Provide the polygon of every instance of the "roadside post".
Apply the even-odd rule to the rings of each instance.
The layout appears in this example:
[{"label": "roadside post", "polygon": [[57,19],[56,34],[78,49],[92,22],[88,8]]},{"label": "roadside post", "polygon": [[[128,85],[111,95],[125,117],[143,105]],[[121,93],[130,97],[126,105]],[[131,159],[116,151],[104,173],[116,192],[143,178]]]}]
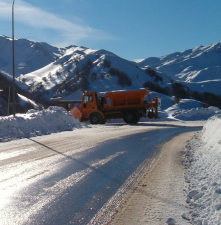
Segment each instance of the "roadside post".
[{"label": "roadside post", "polygon": [[12,54],[13,70],[13,115],[15,118],[15,64],[14,49],[14,4],[15,0],[13,0],[12,9]]}]

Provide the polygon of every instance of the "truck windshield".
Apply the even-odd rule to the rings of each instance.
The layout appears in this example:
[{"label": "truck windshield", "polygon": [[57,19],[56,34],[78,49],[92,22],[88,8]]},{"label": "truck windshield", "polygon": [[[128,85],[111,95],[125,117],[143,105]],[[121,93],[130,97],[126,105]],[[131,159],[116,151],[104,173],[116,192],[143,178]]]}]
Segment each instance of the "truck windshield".
[{"label": "truck windshield", "polygon": [[83,103],[86,104],[93,101],[93,96],[91,95],[88,95],[84,96],[84,98]]}]

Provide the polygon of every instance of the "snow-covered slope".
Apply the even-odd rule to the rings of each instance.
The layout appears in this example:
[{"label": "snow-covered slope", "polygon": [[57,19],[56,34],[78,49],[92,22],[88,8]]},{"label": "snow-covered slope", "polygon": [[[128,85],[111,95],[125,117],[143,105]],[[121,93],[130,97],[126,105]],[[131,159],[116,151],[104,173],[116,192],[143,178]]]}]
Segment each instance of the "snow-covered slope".
[{"label": "snow-covered slope", "polygon": [[[17,94],[16,97],[15,103],[16,113],[24,113],[31,109],[41,110],[43,107],[42,105],[38,104],[34,101],[20,94]],[[13,112],[12,95],[12,89],[10,93],[11,97],[11,101],[8,109],[8,101],[4,100],[1,95],[2,95],[1,90],[0,93],[0,116],[6,116],[9,109],[9,114],[12,114]]]},{"label": "snow-covered slope", "polygon": [[[125,60],[110,52],[103,50],[97,50],[84,47],[72,46],[65,48],[57,48],[44,43],[35,42],[24,39],[15,39],[15,58],[16,82],[21,88],[33,93],[36,97],[52,99],[65,96],[77,90],[103,91],[107,91],[123,89],[132,90],[142,88],[146,82],[150,81],[156,84],[158,88],[150,87],[156,91],[160,91],[159,88],[166,88],[166,93],[173,94],[172,80],[183,84],[193,90],[201,93],[208,92],[221,95],[221,42],[214,44],[205,47],[201,46],[181,52],[174,53],[158,58],[154,57],[148,58],[138,63]],[[12,40],[4,36],[0,36],[0,50],[2,53],[0,56],[0,68],[3,74],[9,78],[12,73]],[[158,72],[151,75],[151,74],[144,70],[150,67]],[[162,89],[160,93],[165,93]],[[199,101],[203,98],[197,98]]]},{"label": "snow-covered slope", "polygon": [[[13,76],[10,74],[0,69],[0,76],[4,76],[9,82],[13,82]],[[17,85],[23,89],[28,89],[28,87],[25,83],[20,80],[16,78],[15,77],[15,81]]]},{"label": "snow-covered slope", "polygon": [[221,42],[207,46],[201,46],[181,52],[177,52],[164,56],[158,58],[156,57],[151,57],[143,60],[137,64],[142,68],[149,67],[156,69],[159,72],[165,73],[169,76],[174,80],[182,83],[187,86],[191,89],[200,93],[205,92],[209,92],[221,95],[221,91],[220,87],[221,83]]},{"label": "snow-covered slope", "polygon": [[[17,77],[21,74],[25,74],[34,71],[43,67],[54,61],[56,58],[61,56],[65,52],[66,48],[58,48],[51,46],[46,43],[35,42],[24,39],[14,39],[15,49],[15,76]],[[0,69],[12,75],[12,39],[8,37],[0,35]]]},{"label": "snow-covered slope", "polygon": [[[154,78],[149,75],[134,63],[121,58],[110,52],[103,50],[96,50],[83,47],[74,47],[74,46],[64,51],[66,52],[55,61],[40,69],[30,73],[20,76],[19,79],[24,81],[28,86],[30,92],[39,92],[44,93],[44,97],[49,98],[66,95],[79,89],[86,89],[92,91],[103,91],[118,90],[124,88],[128,90],[132,89],[142,88],[144,83],[148,81],[154,81]],[[163,86],[166,86],[169,81],[168,76],[164,76],[162,81],[158,82]]]}]

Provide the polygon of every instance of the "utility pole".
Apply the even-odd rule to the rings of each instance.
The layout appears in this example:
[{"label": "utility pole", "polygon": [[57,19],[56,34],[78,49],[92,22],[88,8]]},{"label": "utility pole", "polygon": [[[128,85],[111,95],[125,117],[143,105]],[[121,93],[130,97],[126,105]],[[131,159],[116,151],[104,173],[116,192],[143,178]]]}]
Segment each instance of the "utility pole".
[{"label": "utility pole", "polygon": [[15,63],[14,48],[14,4],[15,0],[13,0],[12,9],[12,55],[13,71],[13,115],[15,118]]},{"label": "utility pole", "polygon": [[10,100],[10,91],[11,87],[9,87],[8,94],[8,103],[7,116],[9,116],[9,112]]}]

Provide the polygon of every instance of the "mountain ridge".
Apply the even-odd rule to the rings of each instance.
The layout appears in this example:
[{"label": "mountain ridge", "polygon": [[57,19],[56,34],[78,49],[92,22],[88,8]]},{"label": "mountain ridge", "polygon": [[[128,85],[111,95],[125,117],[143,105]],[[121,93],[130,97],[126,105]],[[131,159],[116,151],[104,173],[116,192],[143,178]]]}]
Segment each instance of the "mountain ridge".
[{"label": "mountain ridge", "polygon": [[[65,48],[60,48],[54,47],[44,42],[36,42],[25,39],[15,39],[15,60],[16,82],[20,87],[28,92],[37,99],[57,99],[78,90],[101,91],[107,91],[124,89],[131,90],[142,88],[147,86],[154,91],[159,91],[165,94],[173,95],[180,93],[179,98],[190,98],[198,95],[197,93],[211,92],[212,94],[221,95],[221,42],[207,46],[200,46],[180,52],[173,53],[159,57],[149,57],[138,63],[124,59],[111,52],[101,49],[93,49],[82,46],[71,45]],[[12,38],[0,35],[0,51],[3,53],[0,57],[0,72],[9,79],[12,80],[12,50]],[[199,100],[205,98],[200,96]]]},{"label": "mountain ridge", "polygon": [[221,83],[221,42],[217,42],[217,43],[206,46],[200,46],[180,52],[176,52],[165,56],[159,57],[149,57],[138,63],[141,68],[145,68],[150,67],[154,69],[158,72],[165,73],[169,76],[174,80],[183,84],[193,90],[197,91],[201,93],[205,92],[209,92],[221,95],[220,87]]}]

